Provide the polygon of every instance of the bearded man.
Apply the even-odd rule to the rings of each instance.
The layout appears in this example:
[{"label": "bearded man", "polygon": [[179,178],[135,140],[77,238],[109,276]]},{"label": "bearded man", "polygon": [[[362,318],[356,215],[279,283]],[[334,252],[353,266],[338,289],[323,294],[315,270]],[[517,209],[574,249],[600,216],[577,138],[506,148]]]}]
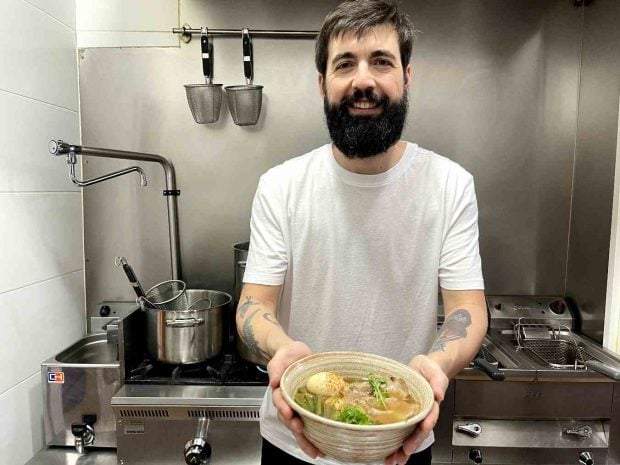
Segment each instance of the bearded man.
[{"label": "bearded man", "polygon": [[[386,464],[431,464],[432,433],[448,383],[475,355],[486,331],[486,310],[478,244],[477,207],[472,176],[454,162],[400,138],[406,118],[411,77],[410,59],[414,32],[411,21],[392,4],[382,0],[347,0],[327,15],[316,42],[319,93],[323,99],[327,125],[333,142],[269,170],[261,177],[252,208],[250,245],[237,319],[238,333],[249,348],[268,362],[270,385],[261,409],[261,433],[263,437],[262,464],[340,463],[321,455],[303,434],[303,422],[284,402],[279,386],[281,374],[291,363],[314,352],[350,350],[374,353],[408,364],[429,380],[435,395],[435,406],[400,449],[384,460]],[[436,331],[438,292],[442,293],[446,318],[443,331]]]}]

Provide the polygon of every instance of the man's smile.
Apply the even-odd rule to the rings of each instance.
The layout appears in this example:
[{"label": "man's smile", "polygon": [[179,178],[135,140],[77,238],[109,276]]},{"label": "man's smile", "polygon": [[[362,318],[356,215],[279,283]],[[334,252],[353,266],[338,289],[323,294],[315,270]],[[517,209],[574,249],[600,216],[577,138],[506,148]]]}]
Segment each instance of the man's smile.
[{"label": "man's smile", "polygon": [[376,108],[380,105],[374,102],[364,101],[359,101],[357,102],[353,102],[351,106],[354,108],[359,109],[371,109]]},{"label": "man's smile", "polygon": [[370,100],[365,99],[361,100],[356,100],[349,103],[348,106],[349,114],[356,116],[377,115],[383,111],[383,106],[382,102],[372,99]]}]

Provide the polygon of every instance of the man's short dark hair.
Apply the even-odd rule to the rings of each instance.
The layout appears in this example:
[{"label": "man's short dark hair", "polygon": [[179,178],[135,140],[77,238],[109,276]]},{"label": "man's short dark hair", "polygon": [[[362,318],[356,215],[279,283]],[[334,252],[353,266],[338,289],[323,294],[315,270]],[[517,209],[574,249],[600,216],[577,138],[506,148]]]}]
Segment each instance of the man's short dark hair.
[{"label": "man's short dark hair", "polygon": [[360,38],[373,28],[380,25],[392,25],[397,33],[403,70],[407,67],[410,61],[414,36],[414,26],[406,14],[400,13],[395,3],[388,0],[346,0],[329,13],[325,18],[317,39],[315,49],[315,61],[318,72],[325,76],[327,65],[329,46],[329,42],[332,38],[340,36],[348,32],[355,31],[357,37]]}]

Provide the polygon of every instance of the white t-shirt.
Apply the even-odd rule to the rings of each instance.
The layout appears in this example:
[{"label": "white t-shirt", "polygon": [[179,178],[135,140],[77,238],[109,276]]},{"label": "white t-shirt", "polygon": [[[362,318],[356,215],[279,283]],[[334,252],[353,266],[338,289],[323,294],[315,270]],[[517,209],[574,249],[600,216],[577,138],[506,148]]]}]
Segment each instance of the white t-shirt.
[{"label": "white t-shirt", "polygon": [[[363,175],[347,171],[336,162],[329,144],[273,168],[261,177],[252,207],[250,247],[243,282],[283,286],[278,313],[279,322],[290,337],[304,342],[315,352],[342,350],[361,351],[385,356],[406,364],[417,354],[427,353],[436,335],[438,286],[453,290],[484,289],[478,245],[477,207],[472,176],[456,163],[409,142],[404,153],[396,166],[381,174]],[[322,464],[342,463],[327,459],[312,460],[299,449],[291,433],[278,420],[268,390],[261,409],[261,433],[264,438],[289,454],[311,463]],[[418,450],[428,447],[434,441],[432,434]]]}]

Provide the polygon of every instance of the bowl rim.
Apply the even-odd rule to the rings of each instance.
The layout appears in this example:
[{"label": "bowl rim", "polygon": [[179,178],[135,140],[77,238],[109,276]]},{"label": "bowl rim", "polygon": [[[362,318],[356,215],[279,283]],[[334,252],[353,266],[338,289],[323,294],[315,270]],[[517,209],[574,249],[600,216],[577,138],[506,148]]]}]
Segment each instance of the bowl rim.
[{"label": "bowl rim", "polygon": [[[435,400],[433,392],[429,382],[418,372],[407,365],[392,359],[378,355],[368,353],[352,351],[330,351],[312,354],[294,362],[285,369],[280,381],[280,386],[283,398],[288,405],[301,417],[306,417],[324,424],[354,431],[376,432],[405,429],[422,421],[430,412],[433,406]],[[286,390],[281,388],[282,383],[290,374],[294,367],[313,358],[322,357],[326,355],[335,356],[360,356],[378,361],[383,361],[393,364],[398,364],[410,371],[412,375],[421,381],[422,389],[427,391],[433,400],[417,414],[404,421],[379,425],[358,425],[345,423],[323,417],[307,410],[297,404],[289,395]]]}]

